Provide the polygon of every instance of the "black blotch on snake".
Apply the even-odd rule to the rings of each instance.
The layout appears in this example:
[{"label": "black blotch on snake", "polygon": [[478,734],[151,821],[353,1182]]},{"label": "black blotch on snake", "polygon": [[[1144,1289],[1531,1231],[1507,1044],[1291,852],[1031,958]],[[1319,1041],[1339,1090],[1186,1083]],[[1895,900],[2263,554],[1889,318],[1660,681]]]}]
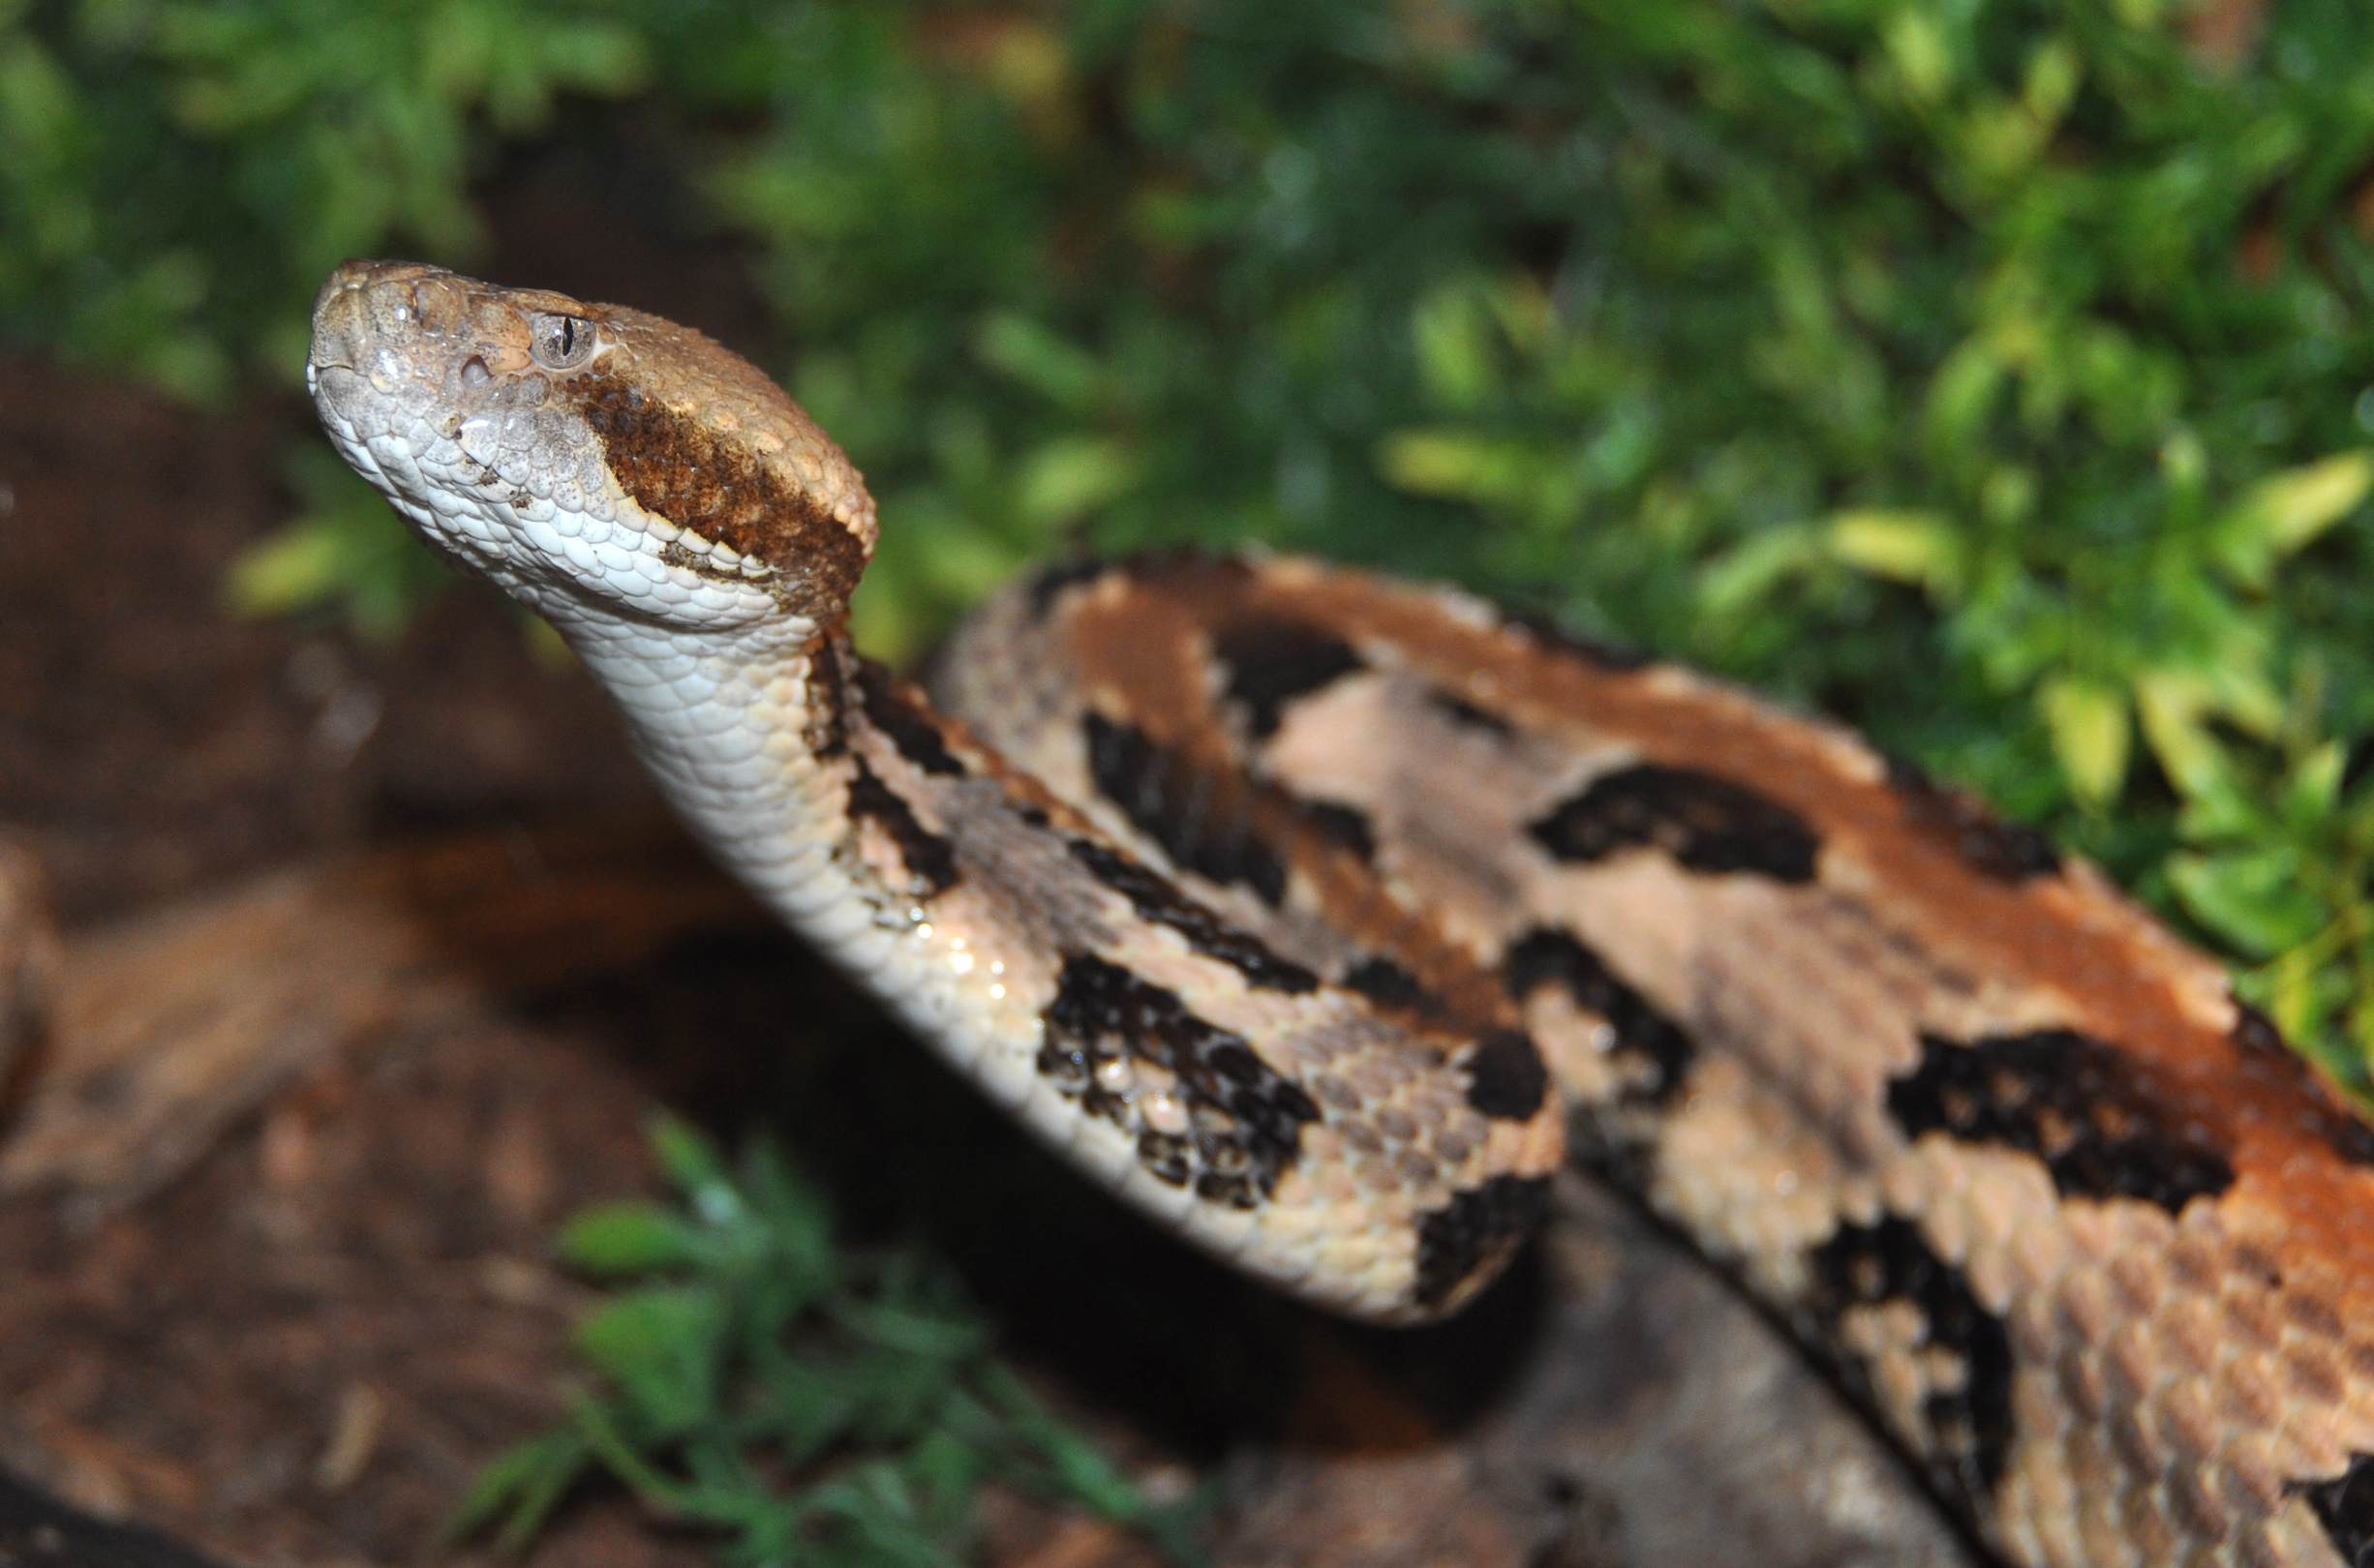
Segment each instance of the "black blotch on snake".
[{"label": "black blotch on snake", "polygon": [[1458,1191],[1446,1206],[1421,1214],[1418,1222],[1418,1246],[1413,1300],[1419,1307],[1434,1307],[1451,1298],[1462,1284],[1480,1271],[1491,1270],[1534,1230],[1547,1207],[1549,1178],[1498,1175],[1478,1187]]},{"label": "black blotch on snake", "polygon": [[1044,618],[1064,589],[1099,579],[1114,568],[1112,561],[1093,557],[1081,557],[1042,568],[1029,576],[1022,588],[1034,618]]},{"label": "black blotch on snake", "polygon": [[809,674],[810,709],[807,735],[819,759],[835,759],[846,753],[849,699],[847,666],[857,659],[842,639],[819,638],[809,650]]},{"label": "black blotch on snake", "polygon": [[1365,667],[1358,653],[1341,639],[1310,623],[1283,618],[1257,618],[1226,625],[1213,635],[1213,653],[1230,671],[1226,694],[1245,707],[1251,738],[1265,739],[1278,729],[1284,705]]},{"label": "black blotch on snake", "polygon": [[1888,783],[1899,795],[1906,824],[1948,844],[1966,867],[1994,880],[2013,883],[2058,872],[2061,862],[2057,850],[2044,834],[2026,826],[2004,822],[1971,795],[1934,783],[1916,764],[1892,756],[1886,759]]},{"label": "black blotch on snake", "polygon": [[1503,1028],[1487,1032],[1477,1042],[1466,1063],[1470,1073],[1469,1103],[1476,1111],[1490,1118],[1520,1121],[1530,1120],[1540,1107],[1548,1089],[1548,1071],[1533,1040],[1520,1030]]},{"label": "black blotch on snake", "polygon": [[2172,1110],[2154,1090],[2146,1065],[2088,1036],[2061,1028],[1962,1041],[1924,1033],[1920,1065],[1888,1085],[1887,1106],[1908,1139],[1940,1131],[1958,1140],[2012,1148],[2040,1158],[2063,1196],[2142,1198],[2176,1215],[2193,1196],[2221,1194],[2236,1179],[2230,1162],[2200,1127]]},{"label": "black blotch on snake", "polygon": [[1130,822],[1160,845],[1174,864],[1216,883],[1245,885],[1273,909],[1283,903],[1287,867],[1278,853],[1253,830],[1243,791],[1232,780],[1219,779],[1134,725],[1111,720],[1091,709],[1082,719],[1090,775],[1099,792],[1119,806]]},{"label": "black blotch on snake", "polygon": [[2305,1497],[2346,1568],[2374,1568],[2374,1456],[2352,1452],[2347,1469],[2339,1476],[2327,1481],[2294,1486]]},{"label": "black blotch on snake", "polygon": [[[1843,1224],[1809,1256],[1813,1277],[1811,1308],[1824,1323],[1826,1343],[1844,1343],[1839,1328],[1847,1311],[1897,1302],[1910,1304],[1921,1315],[1925,1351],[1949,1350],[1962,1362],[1958,1386],[1929,1393],[1923,1412],[1931,1432],[1931,1448],[1923,1457],[1941,1488],[1978,1515],[2004,1473],[2014,1438],[2012,1353],[2004,1322],[1980,1305],[1961,1271],[1935,1254],[1910,1221],[1889,1215],[1873,1225]],[[1851,1360],[1842,1369],[1875,1405],[1871,1370]]]},{"label": "black blotch on snake", "polygon": [[1563,927],[1542,927],[1530,930],[1509,947],[1503,961],[1504,982],[1509,996],[1521,1004],[1540,985],[1551,982],[1562,986],[1577,1006],[1600,1016],[1614,1035],[1612,1049],[1635,1068],[1635,1082],[1625,1091],[1626,1098],[1654,1105],[1665,1104],[1679,1088],[1697,1051],[1692,1041],[1680,1026],[1613,974],[1600,957]]},{"label": "black blotch on snake", "polygon": [[1149,869],[1102,845],[1083,839],[1069,840],[1070,854],[1106,886],[1127,897],[1140,917],[1178,932],[1194,950],[1236,968],[1251,987],[1292,993],[1310,992],[1320,983],[1316,973],[1277,955],[1254,935],[1229,923],[1209,910],[1182,895],[1173,884]]},{"label": "black blotch on snake", "polygon": [[924,829],[906,800],[890,788],[860,760],[848,787],[848,810],[853,817],[872,819],[886,831],[918,886],[908,891],[926,901],[952,887],[959,879],[952,842]]},{"label": "black blotch on snake", "polygon": [[1376,851],[1374,832],[1366,814],[1354,807],[1331,801],[1296,800],[1292,807],[1295,818],[1321,842],[1351,853],[1364,861],[1373,862]]},{"label": "black blotch on snake", "polygon": [[869,659],[858,660],[857,680],[867,717],[909,762],[926,772],[950,777],[965,776],[965,767],[947,748],[939,726],[912,690],[883,666]]},{"label": "black blotch on snake", "polygon": [[1442,1016],[1446,1010],[1441,999],[1429,992],[1415,974],[1389,957],[1376,954],[1357,961],[1345,971],[1338,983],[1364,996],[1383,1007],[1428,1017]]},{"label": "black blotch on snake", "polygon": [[1514,730],[1509,721],[1451,692],[1439,688],[1431,688],[1426,697],[1433,706],[1458,725],[1504,739],[1513,736]]},{"label": "black blotch on snake", "polygon": [[1765,797],[1728,779],[1691,769],[1643,763],[1605,774],[1528,827],[1528,833],[1562,861],[1590,863],[1637,845],[1660,848],[1687,869],[1704,873],[1750,872],[1795,885],[1812,880],[1820,840],[1801,816]]},{"label": "black blotch on snake", "polygon": [[[1095,955],[1067,956],[1054,998],[1042,1012],[1046,1040],[1037,1059],[1037,1070],[1087,1111],[1137,1133],[1139,1161],[1153,1176],[1169,1185],[1188,1187],[1203,1199],[1248,1210],[1266,1198],[1297,1156],[1300,1126],[1319,1119],[1319,1109],[1299,1086],[1266,1067],[1242,1037],[1198,1016],[1176,995]],[[1164,1132],[1142,1123],[1124,1097],[1103,1086],[1099,1069],[1117,1060],[1150,1064],[1169,1072],[1189,1121],[1185,1132]]]}]

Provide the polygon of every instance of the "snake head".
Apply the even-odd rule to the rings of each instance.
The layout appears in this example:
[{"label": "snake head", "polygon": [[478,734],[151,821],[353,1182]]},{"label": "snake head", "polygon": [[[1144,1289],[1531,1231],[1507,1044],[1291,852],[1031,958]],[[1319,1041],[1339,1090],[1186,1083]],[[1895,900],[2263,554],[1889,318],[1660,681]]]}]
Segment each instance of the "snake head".
[{"label": "snake head", "polygon": [[626,308],[582,302],[552,291],[500,287],[418,262],[351,260],[330,275],[316,304],[306,379],[331,440],[432,545],[563,624],[602,615],[706,631],[791,615],[814,626],[837,623],[875,543],[874,508],[858,473],[836,444],[760,371],[696,332]]}]

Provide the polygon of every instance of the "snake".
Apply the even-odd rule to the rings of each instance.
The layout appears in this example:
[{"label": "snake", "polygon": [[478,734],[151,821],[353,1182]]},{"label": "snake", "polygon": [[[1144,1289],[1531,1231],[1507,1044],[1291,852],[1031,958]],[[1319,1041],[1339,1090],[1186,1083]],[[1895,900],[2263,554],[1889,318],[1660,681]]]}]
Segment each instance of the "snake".
[{"label": "snake", "polygon": [[541,615],[610,694],[647,769],[708,852],[1023,1126],[1159,1224],[1289,1294],[1356,1319],[1419,1324],[1457,1311],[1524,1243],[1567,1163],[1600,1173],[1689,1238],[1825,1362],[1994,1554],[2014,1565],[2374,1564],[2374,1130],[2194,950],[2078,858],[1833,724],[1451,590],[1292,558],[1174,553],[1058,562],[974,610],[912,682],[854,651],[847,608],[878,537],[874,502],[844,452],[761,371],[696,332],[644,313],[399,261],[349,261],[318,296],[306,379],[331,442],[437,552]]}]

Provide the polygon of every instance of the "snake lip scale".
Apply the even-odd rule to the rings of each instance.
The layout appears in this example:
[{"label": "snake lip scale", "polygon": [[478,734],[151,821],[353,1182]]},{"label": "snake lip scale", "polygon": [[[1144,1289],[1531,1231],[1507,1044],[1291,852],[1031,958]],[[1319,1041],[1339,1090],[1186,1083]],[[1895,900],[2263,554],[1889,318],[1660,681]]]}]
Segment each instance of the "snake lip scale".
[{"label": "snake lip scale", "polygon": [[2374,1564],[2374,1135],[2193,952],[2076,860],[1839,731],[1677,668],[1621,658],[1457,593],[1290,559],[1148,558],[1047,570],[978,609],[946,646],[928,695],[854,653],[842,622],[877,535],[873,503],[842,452],[758,371],[693,332],[631,310],[483,284],[419,263],[350,261],[318,300],[308,380],[332,441],[437,550],[544,615],[611,692],[648,767],[714,855],[1026,1126],[1157,1221],[1280,1287],[1348,1314],[1413,1323],[1457,1309],[1518,1246],[1569,1155],[1630,1190],[1791,1323],[2007,1563]]}]

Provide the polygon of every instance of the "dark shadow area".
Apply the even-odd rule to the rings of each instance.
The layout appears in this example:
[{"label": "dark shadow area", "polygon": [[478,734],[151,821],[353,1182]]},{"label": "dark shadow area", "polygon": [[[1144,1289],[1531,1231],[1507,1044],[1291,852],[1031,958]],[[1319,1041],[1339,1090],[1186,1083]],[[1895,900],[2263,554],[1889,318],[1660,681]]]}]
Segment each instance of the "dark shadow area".
[{"label": "dark shadow area", "polygon": [[1300,1349],[1312,1335],[1333,1337],[1372,1365],[1441,1427],[1453,1430],[1496,1399],[1536,1340],[1547,1280],[1529,1257],[1455,1321],[1416,1331],[1357,1328],[1293,1303],[1217,1264],[1153,1226],[1037,1145],[834,972],[787,937],[726,934],[677,949],[649,968],[539,999],[529,1014],[541,1024],[602,1040],[659,1101],[692,1115],[729,1142],[765,1128],[829,1188],[847,1233],[865,1241],[919,1236],[956,1264],[1017,1355],[1166,1445],[1209,1462],[1233,1443],[1279,1433],[1297,1396]]}]

